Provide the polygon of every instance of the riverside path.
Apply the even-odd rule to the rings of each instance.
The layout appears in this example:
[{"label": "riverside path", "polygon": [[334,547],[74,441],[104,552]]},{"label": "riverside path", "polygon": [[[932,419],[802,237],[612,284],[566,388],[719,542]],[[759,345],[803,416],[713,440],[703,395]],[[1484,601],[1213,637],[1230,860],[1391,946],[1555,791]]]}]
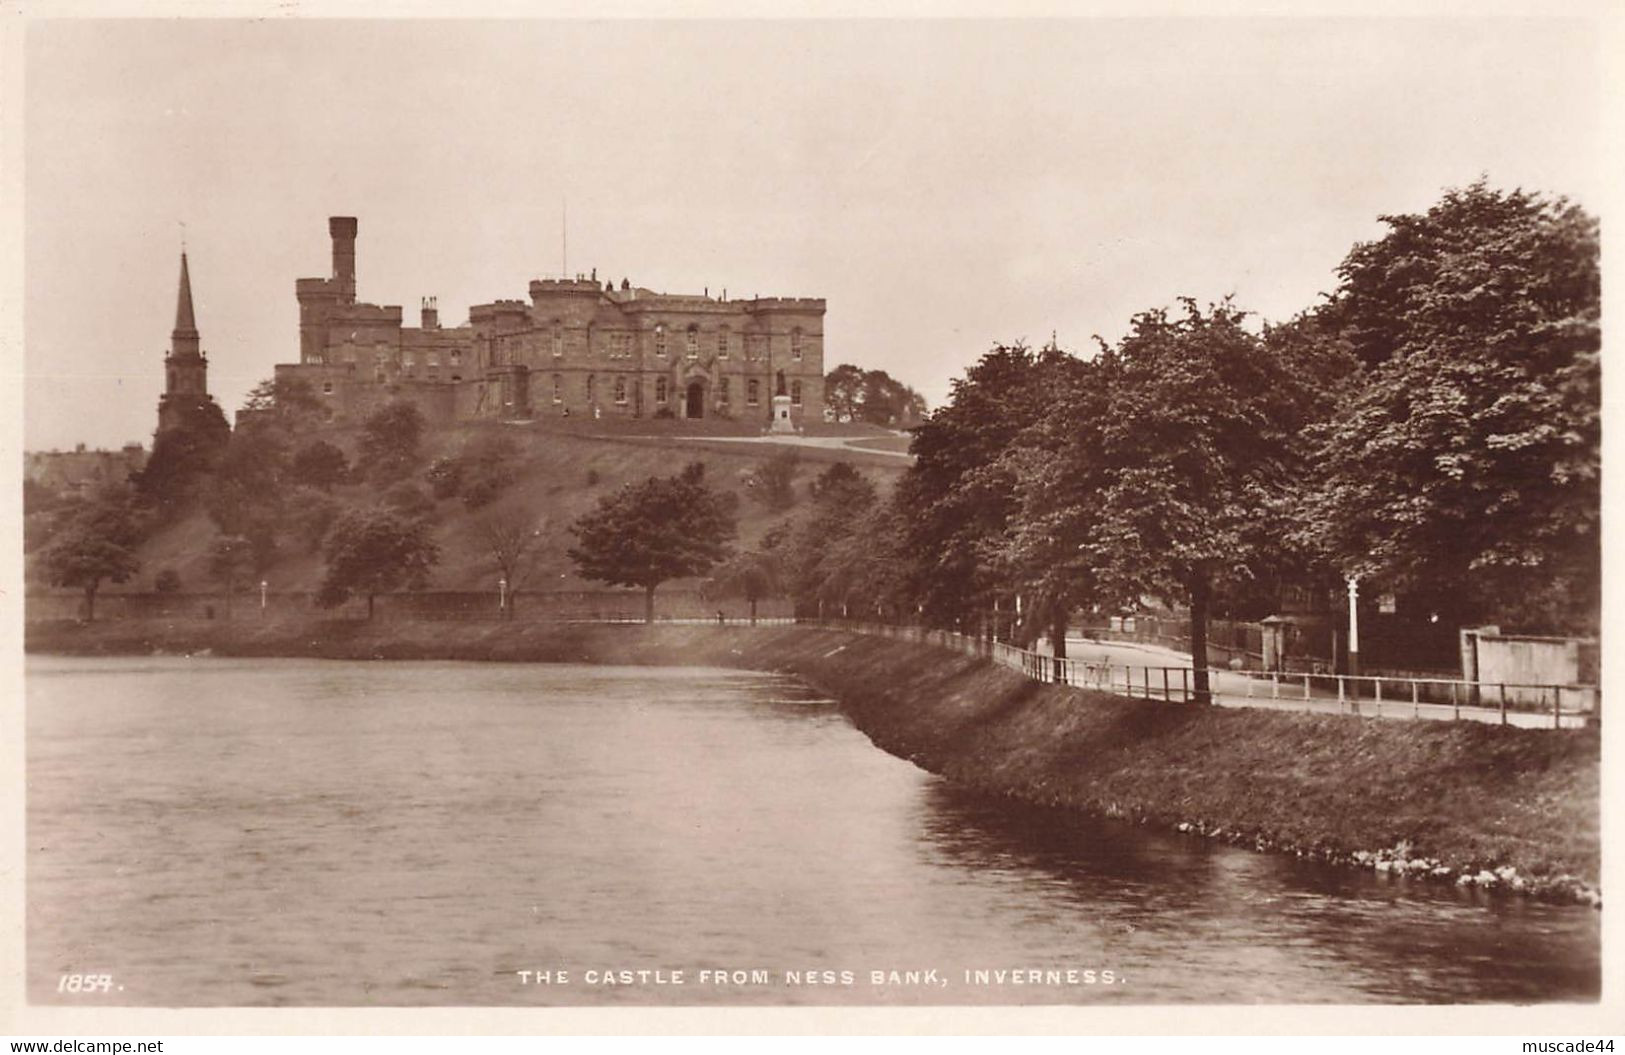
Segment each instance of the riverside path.
[{"label": "riverside path", "polygon": [[[1368,696],[1357,700],[1340,700],[1335,689],[1319,685],[1311,686],[1306,700],[1301,681],[1284,674],[1279,686],[1279,698],[1272,697],[1272,685],[1268,677],[1211,667],[1209,676],[1215,703],[1221,706],[1271,709],[1334,714],[1352,714],[1388,718],[1448,720],[1470,720],[1500,724],[1504,718],[1499,708],[1422,702],[1414,705],[1409,699],[1374,700]],[[1106,663],[1129,668],[1191,667],[1191,655],[1153,644],[1110,642],[1070,636],[1066,639],[1068,659],[1080,662]],[[1555,720],[1549,710],[1542,712],[1510,710],[1505,715],[1505,724],[1528,728],[1552,728]],[[1562,728],[1579,728],[1587,724],[1587,715],[1564,713],[1561,717]],[[1161,685],[1152,684],[1152,696],[1157,695]]]}]

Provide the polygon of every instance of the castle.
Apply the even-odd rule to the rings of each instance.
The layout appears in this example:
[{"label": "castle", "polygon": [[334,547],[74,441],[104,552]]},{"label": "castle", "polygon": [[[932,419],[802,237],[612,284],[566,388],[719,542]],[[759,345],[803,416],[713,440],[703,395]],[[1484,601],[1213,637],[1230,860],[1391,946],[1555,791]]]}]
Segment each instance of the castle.
[{"label": "castle", "polygon": [[332,251],[332,277],[299,279],[295,284],[300,313],[300,362],[276,365],[276,379],[303,381],[326,404],[332,417],[355,418],[397,398],[413,401],[431,422],[489,419],[522,420],[548,416],[722,418],[786,431],[822,419],[824,406],[823,299],[725,297],[659,294],[623,281],[599,285],[595,274],[529,282],[530,301],[500,300],[471,307],[467,324],[443,329],[433,297],[422,301],[419,327],[404,326],[402,308],[356,301],[356,218],[331,217],[329,223]]}]

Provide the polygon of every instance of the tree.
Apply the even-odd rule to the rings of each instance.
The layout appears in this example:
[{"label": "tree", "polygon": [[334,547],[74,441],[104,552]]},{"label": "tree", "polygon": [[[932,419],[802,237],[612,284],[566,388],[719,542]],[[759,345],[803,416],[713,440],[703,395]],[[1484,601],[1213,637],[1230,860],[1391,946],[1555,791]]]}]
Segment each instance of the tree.
[{"label": "tree", "polygon": [[708,595],[723,597],[734,596],[745,598],[749,606],[750,625],[756,625],[759,600],[784,593],[785,579],[782,554],[779,545],[783,535],[781,531],[770,531],[756,548],[735,554],[715,570],[707,585]]},{"label": "tree", "polygon": [[908,589],[931,625],[961,626],[984,619],[1008,588],[990,555],[992,542],[1003,535],[1017,506],[1014,475],[1000,459],[1020,435],[1048,411],[1049,378],[1057,352],[1036,353],[1019,344],[994,348],[954,383],[949,400],[915,430],[911,450],[916,460],[897,486],[897,500],[907,512]]},{"label": "tree", "polygon": [[864,372],[862,383],[861,400],[857,415],[858,420],[889,428],[910,428],[924,418],[926,408],[925,400],[910,387],[895,379],[882,369]]},{"label": "tree", "polygon": [[348,479],[349,473],[348,461],[343,450],[337,446],[324,440],[315,439],[301,446],[293,456],[288,475],[293,482],[328,492],[335,486],[342,484]]},{"label": "tree", "polygon": [[1381,217],[1391,230],[1383,239],[1355,246],[1340,268],[1341,284],[1324,314],[1367,366],[1359,389],[1320,434],[1319,487],[1310,503],[1310,541],[1332,567],[1414,596],[1458,622],[1492,619],[1534,629],[1596,629],[1600,586],[1600,284],[1598,223],[1577,206],[1521,191],[1495,192],[1483,181],[1449,192],[1424,214]]},{"label": "tree", "polygon": [[1278,497],[1293,486],[1295,439],[1312,420],[1316,408],[1314,372],[1294,365],[1242,325],[1246,314],[1226,301],[1203,310],[1186,297],[1181,315],[1155,309],[1135,317],[1131,331],[1109,356],[1111,414],[1105,420],[1101,443],[1107,470],[1098,496],[1099,518],[1084,551],[1107,595],[1127,604],[1147,593],[1189,603],[1195,696],[1200,703],[1209,701],[1206,629],[1215,585],[1250,578],[1270,560],[1287,525],[1269,519],[1285,507]]},{"label": "tree", "polygon": [[548,521],[525,510],[515,510],[502,513],[490,513],[475,523],[475,531],[486,553],[490,569],[499,575],[506,584],[503,594],[504,616],[512,619],[517,593],[533,569],[535,557]]},{"label": "tree", "polygon": [[1101,600],[1097,572],[1087,547],[1100,529],[1100,495],[1111,478],[1104,447],[1104,428],[1112,413],[1112,361],[1109,351],[1091,361],[1060,355],[1049,360],[1048,411],[1038,416],[1003,450],[998,468],[1013,480],[1013,507],[1002,532],[988,536],[981,556],[1023,601],[1020,622],[1012,626],[1011,637],[1025,646],[1043,632],[1049,635],[1056,658],[1066,657],[1066,633],[1071,613],[1080,606]]},{"label": "tree", "polygon": [[833,411],[836,419],[843,422],[856,420],[861,405],[864,373],[861,369],[851,364],[840,364],[827,374],[825,380],[825,405]]},{"label": "tree", "polygon": [[284,504],[284,525],[302,545],[305,552],[314,553],[319,551],[328,532],[340,513],[339,503],[326,493],[306,487],[295,487]]},{"label": "tree", "polygon": [[367,619],[373,618],[375,595],[404,588],[421,588],[440,555],[427,523],[382,507],[349,511],[341,516],[329,532],[325,549],[326,571],[316,601],[324,607],[337,607],[356,593],[367,598]]},{"label": "tree", "polygon": [[151,456],[135,479],[138,493],[163,513],[173,512],[192,494],[198,481],[212,470],[231,437],[231,429],[218,405],[209,397],[176,403],[178,424],[156,432]]},{"label": "tree", "polygon": [[322,403],[308,382],[297,378],[278,376],[260,382],[248,393],[242,410],[244,423],[275,423],[287,428],[298,428],[320,418],[323,411]]},{"label": "tree", "polygon": [[250,577],[256,566],[256,548],[250,540],[241,536],[224,535],[217,538],[210,549],[209,575],[222,584],[225,594],[225,607],[227,618],[232,614],[233,596],[239,584]]},{"label": "tree", "polygon": [[749,483],[751,497],[773,512],[784,512],[795,503],[794,480],[799,463],[799,452],[791,447],[783,447],[762,462],[752,474]]},{"label": "tree", "polygon": [[59,525],[51,540],[38,554],[39,566],[50,585],[83,589],[87,621],[93,621],[96,594],[104,580],[119,584],[127,581],[140,569],[135,550],[142,538],[144,523],[128,488],[117,486],[102,491],[77,509]]},{"label": "tree", "polygon": [[263,426],[241,428],[232,434],[205,487],[204,502],[210,518],[224,535],[246,539],[252,546],[254,564],[258,568],[268,567],[275,560],[277,539],[284,517],[283,505],[289,472],[288,439],[280,430]]},{"label": "tree", "polygon": [[458,475],[458,484],[464,504],[470,510],[490,505],[517,477],[518,448],[513,439],[507,435],[487,433],[476,437],[467,445],[459,460],[461,471]]},{"label": "tree", "polygon": [[874,598],[862,566],[866,564],[864,547],[849,544],[867,512],[880,505],[878,492],[872,483],[847,462],[835,462],[809,484],[809,508],[789,538],[785,562],[788,573],[788,584],[800,609],[817,609],[821,615],[826,604],[844,609],[855,599],[866,607]]},{"label": "tree", "polygon": [[410,402],[397,400],[387,404],[369,416],[363,426],[359,447],[359,464],[368,477],[381,484],[398,481],[417,464],[421,440],[426,424],[421,412]]},{"label": "tree", "polygon": [[824,403],[832,410],[839,421],[859,421],[891,428],[909,428],[924,419],[927,409],[925,400],[911,388],[893,378],[884,370],[863,370],[850,364],[841,364],[826,374]]},{"label": "tree", "polygon": [[673,477],[651,477],[601,499],[595,508],[577,520],[569,529],[579,542],[567,552],[585,579],[645,589],[645,622],[653,623],[655,588],[670,579],[704,574],[725,558],[736,532],[733,496],[713,490],[704,483],[704,464],[695,462]]}]

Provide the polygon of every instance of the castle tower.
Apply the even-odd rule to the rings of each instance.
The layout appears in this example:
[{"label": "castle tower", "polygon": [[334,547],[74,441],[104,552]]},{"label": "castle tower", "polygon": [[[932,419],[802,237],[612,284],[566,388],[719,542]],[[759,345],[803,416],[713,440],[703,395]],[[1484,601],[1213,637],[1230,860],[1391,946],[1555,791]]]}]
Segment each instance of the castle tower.
[{"label": "castle tower", "polygon": [[209,400],[206,381],[207,360],[200,348],[200,337],[195,320],[187,257],[182,251],[175,324],[171,337],[171,350],[164,360],[166,380],[165,391],[159,402],[159,432],[181,425],[184,413],[183,404],[195,404]]},{"label": "castle tower", "polygon": [[356,294],[355,247],[358,225],[356,217],[335,216],[328,219],[332,244],[332,269],[340,304],[354,304]]}]

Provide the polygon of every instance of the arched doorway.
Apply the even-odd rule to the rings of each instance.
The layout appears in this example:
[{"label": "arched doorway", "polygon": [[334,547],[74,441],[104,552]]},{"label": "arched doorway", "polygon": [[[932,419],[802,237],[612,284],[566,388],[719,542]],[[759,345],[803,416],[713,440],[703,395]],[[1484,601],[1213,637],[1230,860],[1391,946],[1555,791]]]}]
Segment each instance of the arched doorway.
[{"label": "arched doorway", "polygon": [[692,419],[702,418],[704,414],[704,383],[700,380],[694,380],[689,383],[686,389],[685,410],[685,417]]}]

